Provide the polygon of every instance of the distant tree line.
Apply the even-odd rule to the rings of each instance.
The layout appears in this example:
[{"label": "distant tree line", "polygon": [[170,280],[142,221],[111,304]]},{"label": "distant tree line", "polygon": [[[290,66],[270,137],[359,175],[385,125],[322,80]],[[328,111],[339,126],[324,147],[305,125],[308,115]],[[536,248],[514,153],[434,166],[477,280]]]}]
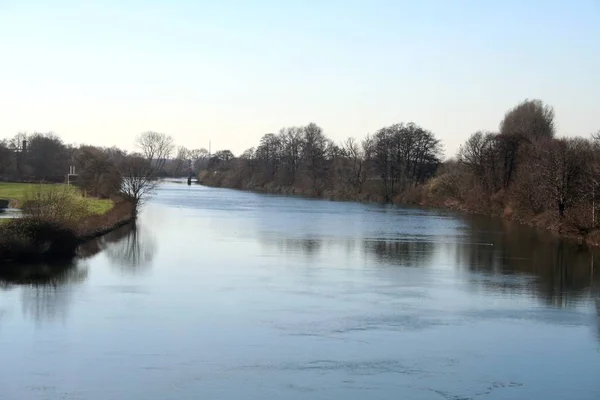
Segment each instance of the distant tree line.
[{"label": "distant tree line", "polygon": [[247,150],[236,158],[229,149],[217,152],[208,160],[207,169],[200,174],[201,182],[212,185],[279,193],[293,193],[328,198],[429,204],[485,213],[500,214],[553,229],[585,233],[598,228],[600,195],[600,132],[587,137],[556,137],[555,113],[553,108],[539,100],[526,100],[506,112],[497,132],[478,131],[471,135],[454,157],[442,162],[443,151],[441,143],[432,132],[413,123],[401,123],[382,128],[359,141],[351,137],[338,145],[325,136],[322,129],[314,123],[303,126],[282,128],[279,132],[264,135],[256,147]]},{"label": "distant tree line", "polygon": [[433,195],[455,202],[468,210],[490,211],[558,230],[568,230],[578,233],[587,233],[598,227],[598,208],[600,176],[600,134],[594,134],[587,138],[579,137],[556,138],[555,115],[553,108],[538,100],[526,100],[507,112],[500,124],[498,132],[476,132],[462,145],[455,159],[447,162],[432,182]]},{"label": "distant tree line", "polygon": [[141,181],[129,180],[128,195],[136,196],[158,177],[198,175],[201,182],[210,185],[279,193],[291,193],[336,199],[429,204],[507,216],[554,229],[566,229],[582,233],[598,229],[600,192],[600,132],[588,137],[556,137],[555,116],[553,108],[539,100],[525,100],[504,114],[497,132],[478,131],[472,134],[454,157],[444,161],[442,143],[432,132],[414,123],[400,123],[384,127],[360,140],[352,137],[338,144],[328,138],[317,124],[287,127],[263,136],[257,145],[236,156],[229,150],[221,150],[211,155],[204,149],[192,150],[176,146],[172,137],[162,133],[146,132],[138,136],[136,142],[137,152],[129,153],[115,147],[71,146],[52,133],[27,135],[21,133],[0,143],[0,177],[41,180],[62,179],[72,164],[76,167],[80,185],[94,196],[109,196],[116,191],[123,191],[125,177],[144,177]]},{"label": "distant tree line", "polygon": [[248,149],[237,159],[229,150],[218,151],[209,159],[208,170],[201,175],[201,180],[214,185],[279,192],[290,192],[316,196],[329,196],[352,199],[359,198],[371,199],[380,198],[385,201],[390,201],[405,190],[423,183],[434,175],[441,162],[442,152],[441,142],[429,131],[413,123],[397,124],[383,128],[359,142],[352,137],[338,145],[324,135],[322,128],[312,122],[305,126],[282,128],[278,134],[270,133],[263,136],[257,147]]},{"label": "distant tree line", "polygon": [[102,147],[86,145],[76,146],[64,143],[60,137],[53,133],[19,133],[10,139],[0,140],[0,181],[64,183],[73,166],[77,176],[72,179],[90,196],[108,198],[119,195],[133,201],[136,209],[152,191],[158,178],[163,177],[197,176],[200,170],[208,165],[208,153],[205,149],[189,150],[184,147],[176,147],[173,138],[166,134],[148,131],[137,136],[135,144],[138,151],[130,152],[114,147]]}]

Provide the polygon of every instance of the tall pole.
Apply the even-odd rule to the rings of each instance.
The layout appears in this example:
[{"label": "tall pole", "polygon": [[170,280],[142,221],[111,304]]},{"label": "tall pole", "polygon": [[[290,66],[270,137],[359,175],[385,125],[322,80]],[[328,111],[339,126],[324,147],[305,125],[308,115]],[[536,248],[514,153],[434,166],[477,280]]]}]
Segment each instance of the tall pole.
[{"label": "tall pole", "polygon": [[211,141],[209,141],[209,159],[211,156]]}]

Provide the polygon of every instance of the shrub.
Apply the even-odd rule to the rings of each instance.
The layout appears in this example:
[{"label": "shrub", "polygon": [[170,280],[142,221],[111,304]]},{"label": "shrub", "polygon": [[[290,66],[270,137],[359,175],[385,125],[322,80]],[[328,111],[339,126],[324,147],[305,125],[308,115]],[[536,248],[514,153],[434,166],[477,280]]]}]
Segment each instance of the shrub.
[{"label": "shrub", "polygon": [[23,210],[31,219],[36,220],[56,223],[62,226],[70,226],[91,214],[86,201],[73,188],[65,186],[58,187],[44,190],[38,189],[31,192],[26,195],[23,205]]},{"label": "shrub", "polygon": [[25,217],[10,222],[0,227],[0,260],[34,260],[43,257],[59,259],[72,257],[75,253],[78,244],[78,240],[74,231],[65,226],[53,221],[42,220],[29,217]]}]

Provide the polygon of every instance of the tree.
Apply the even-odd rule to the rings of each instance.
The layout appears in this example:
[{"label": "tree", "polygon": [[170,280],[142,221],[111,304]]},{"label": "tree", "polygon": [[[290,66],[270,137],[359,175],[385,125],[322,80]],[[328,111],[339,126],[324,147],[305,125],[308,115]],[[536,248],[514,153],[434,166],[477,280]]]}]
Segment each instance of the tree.
[{"label": "tree", "polygon": [[147,158],[138,154],[134,154],[129,156],[123,161],[119,167],[119,171],[122,178],[120,193],[132,204],[134,216],[137,216],[140,208],[151,195],[156,187],[157,183],[155,179],[155,169]]},{"label": "tree", "polygon": [[349,138],[342,144],[342,150],[344,157],[348,160],[349,164],[348,179],[347,177],[348,182],[356,192],[360,192],[365,177],[364,170],[364,151],[356,140],[355,138]]},{"label": "tree", "polygon": [[300,165],[300,160],[302,144],[302,128],[296,127],[291,127],[289,128],[281,128],[279,135],[279,140],[281,144],[282,158],[283,167],[285,171],[286,184],[293,184]]},{"label": "tree", "polygon": [[533,154],[536,177],[540,190],[548,200],[555,208],[561,220],[567,210],[581,198],[586,170],[586,158],[581,156],[585,154],[586,142],[581,139],[559,139],[538,144]]},{"label": "tree", "polygon": [[264,178],[267,180],[273,180],[277,174],[281,162],[282,154],[282,147],[281,138],[273,133],[270,133],[263,136],[257,149],[256,150],[256,157],[259,161],[264,171]]},{"label": "tree", "polygon": [[467,166],[472,173],[485,188],[494,193],[498,188],[498,177],[497,177],[499,161],[497,145],[497,135],[489,132],[478,131],[469,137],[466,143],[460,147],[457,158],[459,162]]},{"label": "tree", "polygon": [[541,140],[552,139],[555,134],[554,111],[552,107],[544,104],[541,100],[525,100],[507,112],[500,124],[500,133],[497,137],[498,143],[498,154],[503,163],[502,180],[503,187],[508,187],[514,178],[515,172],[518,168],[519,159],[525,145]]},{"label": "tree", "polygon": [[191,160],[193,169],[196,174],[202,169],[207,168],[209,156],[208,150],[203,148],[191,150],[189,156]]},{"label": "tree", "polygon": [[553,138],[555,133],[555,126],[554,119],[555,115],[554,110],[551,106],[545,104],[540,100],[526,100],[521,103],[507,112],[500,124],[500,133],[504,135],[517,135],[526,138],[530,141]]},{"label": "tree", "polygon": [[213,156],[209,161],[209,168],[219,168],[227,165],[228,162],[234,159],[234,157],[233,153],[229,150],[223,150],[216,152]]},{"label": "tree", "polygon": [[434,175],[439,163],[442,152],[441,142],[430,132],[413,123],[407,124],[397,124],[380,129],[374,136],[373,151],[373,158],[374,168],[380,177],[383,185],[383,196],[388,201],[401,191],[424,182],[428,178]]},{"label": "tree", "polygon": [[143,155],[150,163],[150,164],[156,168],[157,174],[162,171],[167,160],[172,154],[175,148],[174,141],[172,137],[163,133],[160,133],[151,131],[147,131],[138,136],[136,140],[136,146],[141,150]]},{"label": "tree", "polygon": [[5,174],[9,172],[13,164],[13,152],[7,145],[6,141],[0,141],[0,175]]},{"label": "tree", "polygon": [[68,172],[72,161],[69,150],[58,136],[52,133],[40,134],[42,133],[36,133],[30,137],[27,153],[27,161],[31,168],[32,174],[38,178],[42,179],[57,180],[62,179]]},{"label": "tree", "polygon": [[322,128],[312,122],[303,128],[302,160],[307,174],[312,184],[312,186],[318,190],[324,177],[325,157],[327,146],[327,139],[323,133]]},{"label": "tree", "polygon": [[28,136],[26,132],[19,132],[13,138],[12,137],[8,143],[8,147],[13,150],[19,152],[23,151],[23,144],[28,140]]},{"label": "tree", "polygon": [[78,173],[77,184],[79,186],[89,194],[93,196],[107,198],[119,192],[121,181],[121,176],[116,165],[111,159],[110,155],[102,149],[90,146],[82,146],[76,151],[75,160],[76,169]]},{"label": "tree", "polygon": [[191,165],[190,152],[185,146],[181,146],[177,148],[177,153],[175,158],[172,162],[170,172],[172,176],[179,176],[184,173],[188,175]]}]

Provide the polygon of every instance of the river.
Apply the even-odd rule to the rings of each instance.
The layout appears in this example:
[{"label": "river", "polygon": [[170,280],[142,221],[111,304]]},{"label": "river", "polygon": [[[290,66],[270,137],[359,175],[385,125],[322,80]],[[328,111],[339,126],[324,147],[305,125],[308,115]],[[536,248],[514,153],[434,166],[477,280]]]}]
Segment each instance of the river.
[{"label": "river", "polygon": [[165,183],[144,209],[137,228],[125,227],[81,248],[81,257],[69,266],[27,267],[2,278],[0,288],[0,400],[95,399],[429,399],[433,400],[502,399],[559,399],[598,400],[600,395],[600,255],[550,235],[504,221],[443,211],[315,200]]}]

